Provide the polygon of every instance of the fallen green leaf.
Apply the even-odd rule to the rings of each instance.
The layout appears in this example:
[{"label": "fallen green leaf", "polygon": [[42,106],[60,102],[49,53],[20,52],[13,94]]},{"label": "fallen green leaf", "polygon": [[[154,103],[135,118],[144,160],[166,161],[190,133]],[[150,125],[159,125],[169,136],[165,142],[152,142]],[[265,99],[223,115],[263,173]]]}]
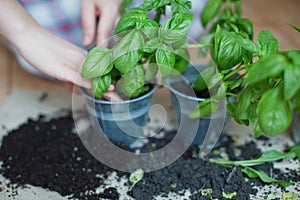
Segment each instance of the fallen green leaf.
[{"label": "fallen green leaf", "polygon": [[249,178],[254,178],[258,177],[259,178],[265,183],[276,183],[283,187],[287,187],[293,184],[290,182],[269,177],[264,171],[260,170],[256,170],[252,168],[248,167],[247,167],[243,169],[242,168],[242,172],[246,174]]},{"label": "fallen green leaf", "polygon": [[144,171],[141,169],[137,169],[137,170],[130,174],[129,180],[132,185],[131,186],[129,189],[130,192],[136,184],[140,181],[141,181],[144,175]]},{"label": "fallen green leaf", "polygon": [[235,197],[237,194],[237,192],[229,193],[225,193],[227,192],[222,191],[222,196],[227,199],[231,199]]},{"label": "fallen green leaf", "polygon": [[299,196],[298,194],[291,192],[287,192],[282,194],[282,199],[285,200],[297,200]]}]

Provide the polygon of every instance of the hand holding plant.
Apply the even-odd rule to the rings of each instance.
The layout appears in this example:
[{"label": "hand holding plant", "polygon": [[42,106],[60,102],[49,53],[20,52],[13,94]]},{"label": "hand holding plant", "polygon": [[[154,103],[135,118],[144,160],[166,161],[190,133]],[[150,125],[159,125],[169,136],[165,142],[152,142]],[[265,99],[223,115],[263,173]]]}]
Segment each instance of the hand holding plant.
[{"label": "hand holding plant", "polygon": [[[134,98],[140,95],[146,90],[145,83],[154,78],[158,71],[159,71],[163,78],[167,77],[171,72],[175,68],[183,69],[187,66],[188,62],[180,62],[188,57],[188,53],[184,48],[186,41],[186,35],[191,23],[192,15],[186,11],[192,7],[190,1],[173,1],[169,0],[159,1],[155,1],[145,0],[143,4],[138,8],[133,8],[125,12],[121,18],[115,30],[115,34],[118,36],[117,41],[112,48],[96,47],[90,51],[84,63],[81,75],[84,78],[92,79],[92,91],[96,98],[102,98],[103,93],[106,92],[111,84],[116,85],[117,92],[122,96]],[[172,17],[159,25],[160,16],[165,13],[165,7],[170,4],[172,11]],[[155,8],[157,12],[155,19],[149,19],[147,12]],[[124,1],[123,8],[125,8],[130,1]],[[148,67],[145,73],[143,66],[148,63]],[[175,66],[175,61],[181,63]],[[184,59],[181,55],[187,56]]]}]

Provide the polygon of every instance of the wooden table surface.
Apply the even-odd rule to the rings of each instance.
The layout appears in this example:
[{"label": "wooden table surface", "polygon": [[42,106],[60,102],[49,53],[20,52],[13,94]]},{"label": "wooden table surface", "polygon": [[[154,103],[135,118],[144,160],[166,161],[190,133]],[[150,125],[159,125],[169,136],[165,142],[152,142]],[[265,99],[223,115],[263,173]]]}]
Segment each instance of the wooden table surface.
[{"label": "wooden table surface", "polygon": [[[289,24],[294,24],[300,26],[300,0],[242,0],[243,11],[243,15],[253,21],[256,35],[260,30],[267,29],[271,30],[272,32],[279,41],[281,50],[293,48],[296,49],[300,49],[300,34],[291,28]],[[46,80],[28,73],[18,66],[18,63],[15,58],[11,53],[4,45],[0,43],[0,106],[3,105],[8,96],[11,94],[14,89],[18,88],[27,89],[47,90],[68,91],[63,85],[55,83],[52,81]]]}]

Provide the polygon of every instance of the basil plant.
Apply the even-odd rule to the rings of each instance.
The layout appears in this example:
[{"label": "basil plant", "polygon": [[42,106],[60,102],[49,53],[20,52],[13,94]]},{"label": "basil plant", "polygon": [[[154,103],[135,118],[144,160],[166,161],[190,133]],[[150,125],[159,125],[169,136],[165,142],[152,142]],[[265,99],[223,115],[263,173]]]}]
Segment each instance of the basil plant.
[{"label": "basil plant", "polygon": [[[253,26],[251,21],[241,17],[241,4],[240,0],[209,0],[202,14],[201,19],[204,27],[211,23],[209,34],[200,39],[199,43],[208,44],[212,44],[209,50],[214,64],[210,64],[201,74],[193,85],[195,90],[202,91],[215,87],[217,91],[215,95],[198,105],[190,115],[191,118],[196,118],[214,112],[217,108],[219,104],[218,97],[223,96],[227,97],[227,112],[234,118],[237,123],[252,127],[256,138],[263,134],[271,136],[281,133],[287,129],[291,123],[294,110],[300,112],[300,52],[295,50],[278,51],[278,41],[269,30],[263,30],[258,34],[256,43],[253,40]],[[204,108],[210,108],[208,112],[198,112]],[[299,31],[299,27],[293,26],[293,28]]]},{"label": "basil plant", "polygon": [[[117,92],[122,96],[133,98],[138,96],[147,90],[145,86],[146,82],[153,79],[159,71],[163,79],[166,77],[174,70],[183,70],[188,64],[188,52],[184,47],[187,42],[186,38],[193,16],[188,11],[191,7],[191,2],[187,0],[144,0],[143,4],[139,7],[133,8],[126,10],[131,1],[125,0],[122,6],[123,14],[114,31],[115,44],[110,48],[106,48],[99,46],[95,47],[90,51],[83,65],[81,76],[92,80],[92,93],[97,98],[102,98],[103,93],[106,92],[111,84],[117,85]],[[161,16],[165,14],[166,6],[171,6],[172,16],[161,24]],[[156,10],[156,15],[154,19],[149,19],[148,12],[152,10]]]}]

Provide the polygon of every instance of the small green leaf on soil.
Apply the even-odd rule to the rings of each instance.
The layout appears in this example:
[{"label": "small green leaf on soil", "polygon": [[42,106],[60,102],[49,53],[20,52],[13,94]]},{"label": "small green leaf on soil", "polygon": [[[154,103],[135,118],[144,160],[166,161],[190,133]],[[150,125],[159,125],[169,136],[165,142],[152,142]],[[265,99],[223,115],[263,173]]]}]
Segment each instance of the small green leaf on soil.
[{"label": "small green leaf on soil", "polygon": [[291,192],[287,192],[282,194],[282,199],[285,200],[297,200],[299,196],[298,194]]},{"label": "small green leaf on soil", "polygon": [[137,169],[137,170],[130,174],[129,180],[132,185],[131,186],[129,189],[130,192],[136,184],[140,181],[141,181],[144,175],[144,171],[141,169]]},{"label": "small green leaf on soil", "polygon": [[227,199],[231,199],[235,197],[237,194],[237,192],[229,193],[225,193],[227,192],[222,191],[222,196]]}]

